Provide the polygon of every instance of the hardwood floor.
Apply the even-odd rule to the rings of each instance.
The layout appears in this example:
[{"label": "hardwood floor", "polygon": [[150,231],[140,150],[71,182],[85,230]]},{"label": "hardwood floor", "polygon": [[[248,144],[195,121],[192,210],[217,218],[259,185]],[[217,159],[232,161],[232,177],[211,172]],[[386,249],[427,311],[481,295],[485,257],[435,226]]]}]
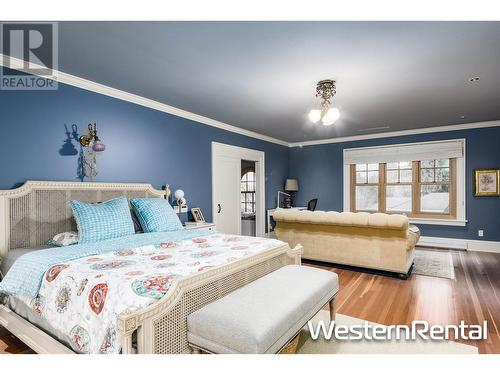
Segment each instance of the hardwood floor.
[{"label": "hardwood floor", "polygon": [[30,354],[35,353],[22,342],[12,335],[5,329],[0,325],[0,354]]},{"label": "hardwood floor", "polygon": [[414,320],[426,320],[431,324],[459,324],[462,319],[467,324],[482,324],[485,319],[488,325],[488,339],[483,341],[460,341],[465,344],[477,346],[480,353],[500,353],[500,254],[477,252],[454,251],[450,250],[452,254],[455,273],[455,280],[412,274],[408,280],[401,280],[397,278],[358,272],[325,266],[318,266],[339,273],[340,289],[337,299],[337,309],[339,313],[386,325],[397,324],[409,324]]},{"label": "hardwood floor", "polygon": [[[455,280],[424,276],[412,274],[408,280],[401,280],[397,278],[336,268],[327,265],[315,266],[337,272],[340,280],[340,289],[337,301],[337,308],[339,313],[383,324],[409,324],[414,320],[427,320],[431,324],[459,324],[462,319],[468,324],[481,324],[485,319],[488,323],[488,339],[481,342],[464,342],[465,344],[476,345],[481,353],[500,353],[500,254],[476,252],[451,251],[455,270]],[[0,353],[33,353],[30,349],[0,326]]]}]

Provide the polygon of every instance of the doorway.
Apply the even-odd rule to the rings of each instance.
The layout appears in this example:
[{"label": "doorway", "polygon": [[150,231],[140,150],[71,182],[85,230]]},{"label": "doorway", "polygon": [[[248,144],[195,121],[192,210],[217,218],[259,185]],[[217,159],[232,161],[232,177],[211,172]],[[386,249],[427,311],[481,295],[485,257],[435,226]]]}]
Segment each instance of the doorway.
[{"label": "doorway", "polygon": [[[265,214],[265,170],[264,163],[265,153],[261,151],[224,144],[212,141],[212,204],[213,218],[219,232],[233,234],[244,234],[249,235],[247,231],[242,229],[242,201],[245,205],[245,211],[254,211],[254,218],[253,223],[247,223],[255,228],[252,235],[263,237],[265,232]],[[253,175],[247,175],[245,179],[251,178],[248,194],[248,203],[242,200],[242,165],[249,165],[253,163]]]}]

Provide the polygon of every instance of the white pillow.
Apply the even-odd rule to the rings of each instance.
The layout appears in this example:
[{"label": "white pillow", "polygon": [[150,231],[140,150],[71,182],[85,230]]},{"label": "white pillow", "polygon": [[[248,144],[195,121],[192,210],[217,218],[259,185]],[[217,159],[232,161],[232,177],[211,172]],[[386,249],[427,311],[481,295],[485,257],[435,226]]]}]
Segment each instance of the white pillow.
[{"label": "white pillow", "polygon": [[59,247],[71,245],[76,244],[79,242],[78,233],[76,232],[64,232],[62,233],[57,234],[50,240],[49,240],[48,244],[52,246],[59,246]]}]

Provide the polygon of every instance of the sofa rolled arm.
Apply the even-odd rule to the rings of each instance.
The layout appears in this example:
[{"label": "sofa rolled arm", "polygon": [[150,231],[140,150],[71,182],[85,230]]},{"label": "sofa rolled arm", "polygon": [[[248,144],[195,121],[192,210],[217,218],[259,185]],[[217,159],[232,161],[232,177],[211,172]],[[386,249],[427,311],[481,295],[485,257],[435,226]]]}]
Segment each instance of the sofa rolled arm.
[{"label": "sofa rolled arm", "polygon": [[419,240],[420,236],[420,231],[418,227],[414,225],[410,225],[407,232],[407,251],[411,250],[415,247]]}]

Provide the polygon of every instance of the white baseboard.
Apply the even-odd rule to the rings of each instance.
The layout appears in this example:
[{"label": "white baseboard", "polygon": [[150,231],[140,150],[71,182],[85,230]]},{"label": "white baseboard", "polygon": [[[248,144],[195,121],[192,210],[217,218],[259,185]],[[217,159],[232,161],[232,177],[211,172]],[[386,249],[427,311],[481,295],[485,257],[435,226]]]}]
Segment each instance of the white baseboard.
[{"label": "white baseboard", "polygon": [[445,248],[460,249],[464,250],[467,249],[467,241],[462,239],[445,238],[439,237],[435,237],[421,236],[417,244],[417,245],[422,246],[432,247]]},{"label": "white baseboard", "polygon": [[494,241],[469,240],[467,241],[468,245],[467,250],[472,251],[491,252],[496,253],[500,253],[500,242]]},{"label": "white baseboard", "polygon": [[474,251],[489,252],[500,253],[500,241],[494,241],[472,240],[451,238],[435,237],[421,236],[419,241],[417,244],[418,246],[422,246],[442,248],[448,248],[462,250]]}]

